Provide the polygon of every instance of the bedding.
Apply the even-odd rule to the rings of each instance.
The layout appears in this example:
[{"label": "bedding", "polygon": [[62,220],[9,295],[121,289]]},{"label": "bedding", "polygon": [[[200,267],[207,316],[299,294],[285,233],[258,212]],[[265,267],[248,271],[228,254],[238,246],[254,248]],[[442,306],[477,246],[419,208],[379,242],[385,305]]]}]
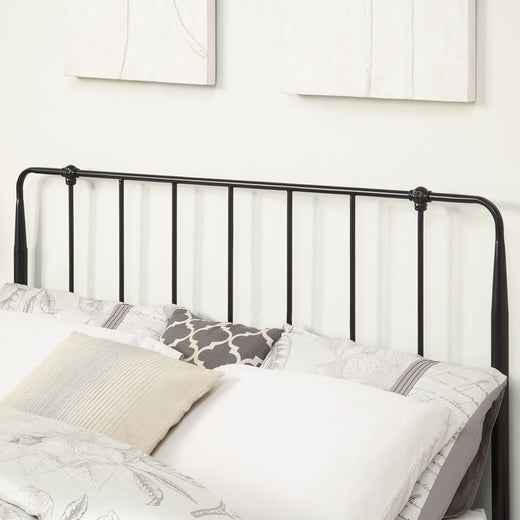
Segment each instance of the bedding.
[{"label": "bedding", "polygon": [[154,352],[104,339],[91,337],[74,331],[68,339],[58,345],[41,364],[21,381],[1,403],[5,406],[60,420],[70,424],[108,435],[117,440],[133,446],[147,453],[151,452],[168,431],[189,410],[193,403],[209,391],[223,374],[167,358]]},{"label": "bedding", "polygon": [[235,323],[210,321],[200,318],[184,308],[178,308],[174,312],[166,328],[161,335],[161,341],[166,345],[182,353],[184,361],[211,369],[224,365],[235,363],[256,366],[260,366],[268,354],[272,346],[280,337],[282,330],[274,328],[265,329],[261,330]]},{"label": "bedding", "polygon": [[[271,350],[263,366],[268,368],[296,372],[309,372],[340,378],[345,377],[350,380],[407,395],[414,398],[414,385],[441,364],[425,360],[413,354],[400,353],[360,346],[346,340],[328,340],[296,329],[292,327],[287,329],[280,339]],[[179,358],[183,354],[157,341],[153,337],[145,337],[126,332],[118,327],[111,329],[106,316],[101,327],[56,318],[56,314],[49,315],[7,311],[0,311],[0,321],[3,325],[0,335],[2,358],[6,355],[7,363],[2,363],[0,374],[8,377],[0,377],[0,399],[9,393],[20,379],[42,362],[44,357],[73,331],[78,330],[91,335],[138,346],[172,357]],[[460,464],[460,452],[453,457],[454,448],[448,449],[444,446],[437,454],[416,484],[411,496],[409,504],[397,515],[397,519],[416,518],[423,520],[438,520],[446,508],[444,504],[447,496],[452,496],[455,487],[452,476],[445,478],[446,466],[454,466],[459,469],[468,467]],[[479,407],[479,413],[474,413],[468,422],[471,428],[463,427],[458,436],[455,431],[452,440],[468,437],[473,444],[478,443],[481,435],[486,435],[482,430],[482,424],[487,422],[491,424],[487,431],[489,435],[499,407],[500,393],[490,392],[484,404]],[[469,483],[458,496],[462,496],[458,503],[454,500],[448,512],[467,510],[467,504],[473,502],[474,490],[467,491],[476,480],[480,481],[481,474],[475,456],[472,465],[476,467],[477,476],[473,473]],[[192,327],[192,319],[199,320],[203,323],[200,328],[206,327],[213,336],[223,324],[203,321],[182,309],[175,309],[180,311]],[[432,490],[428,493],[425,485],[417,494],[417,489],[424,476],[431,477],[432,467],[436,473]],[[264,517],[272,518],[269,502],[257,507],[263,510]],[[426,386],[426,394],[417,394],[419,399],[432,397],[431,388]],[[498,377],[495,381],[497,388],[503,389],[505,378]],[[480,461],[485,460],[488,443],[484,443],[484,449],[480,450]],[[235,497],[220,493],[236,508]],[[288,346],[286,339],[289,334],[300,335],[295,342],[293,337]],[[162,435],[149,446],[139,446],[146,451],[150,451]],[[217,348],[217,367],[226,360],[225,354],[220,360]],[[151,329],[137,327],[136,330],[149,334]],[[278,468],[278,462],[272,461],[271,472]],[[135,441],[126,437],[120,437],[124,442]],[[70,316],[65,308],[61,308],[65,316]],[[491,402],[487,415],[484,408]],[[316,439],[309,439],[309,444],[316,443]],[[467,450],[461,453],[468,459]],[[169,434],[163,444],[168,445]],[[159,453],[163,450],[162,445],[155,453]],[[284,513],[283,519],[292,518]],[[234,356],[233,363],[241,358]],[[475,378],[475,374],[470,374],[469,379]],[[469,515],[468,519],[480,518]],[[240,482],[240,476],[236,474],[236,479]],[[2,507],[0,502],[0,519],[2,512]],[[301,347],[304,342],[308,342],[307,346]],[[418,508],[417,516],[412,516]],[[454,462],[449,463],[451,456]],[[177,428],[182,430],[182,424]],[[161,416],[160,410],[156,415]]]},{"label": "bedding", "polygon": [[458,517],[458,520],[487,520],[487,517],[485,512],[482,508],[477,510],[469,511],[466,513]]},{"label": "bedding", "polygon": [[104,436],[54,420],[37,416],[0,406],[0,518],[8,520],[24,520],[29,519],[51,520],[58,517],[64,520],[186,520],[195,518],[214,519],[238,519],[219,498],[192,479],[172,469],[135,449]]},{"label": "bedding", "polygon": [[407,505],[400,514],[400,520],[434,520],[444,515],[457,516],[468,510],[474,500],[482,475],[488,451],[492,428],[498,412],[507,378],[495,369],[473,369],[424,359],[414,354],[393,351],[360,345],[343,338],[325,338],[287,325],[284,333],[271,351],[262,367],[269,369],[332,376],[373,386],[404,395],[416,400],[446,403],[458,418],[461,428],[439,452],[417,483]]},{"label": "bedding", "polygon": [[165,346],[189,363],[212,369],[225,364],[237,363],[260,366],[269,352],[272,346],[280,337],[282,330],[277,328],[257,329],[236,323],[210,321],[200,318],[187,309],[173,304],[144,306],[136,306],[114,301],[100,300],[82,297],[64,290],[36,288],[14,283],[6,283],[0,290],[0,310],[14,311],[37,315],[53,316],[60,319],[120,331],[161,341]]},{"label": "bedding", "polygon": [[222,366],[225,376],[206,397],[202,399],[166,437],[154,452],[154,457],[193,477],[216,492],[248,520],[315,520],[319,518],[330,520],[393,520],[403,508],[418,477],[459,426],[456,416],[444,405],[416,401],[375,388],[339,379],[263,370],[241,365]]},{"label": "bedding", "polygon": [[177,306],[172,304],[143,306],[136,306],[114,301],[100,300],[82,297],[64,290],[36,288],[14,283],[6,283],[0,290],[0,309],[22,312],[32,314],[53,316],[62,319],[110,329],[115,329],[136,335],[158,339],[164,329]]},{"label": "bedding", "polygon": [[152,338],[140,336],[117,330],[113,330],[55,318],[51,316],[30,314],[19,312],[0,310],[0,400],[6,396],[22,378],[37,367],[53,349],[57,345],[68,338],[72,332],[77,331],[94,337],[98,337],[148,349],[177,360],[181,355],[176,351],[168,348]]}]

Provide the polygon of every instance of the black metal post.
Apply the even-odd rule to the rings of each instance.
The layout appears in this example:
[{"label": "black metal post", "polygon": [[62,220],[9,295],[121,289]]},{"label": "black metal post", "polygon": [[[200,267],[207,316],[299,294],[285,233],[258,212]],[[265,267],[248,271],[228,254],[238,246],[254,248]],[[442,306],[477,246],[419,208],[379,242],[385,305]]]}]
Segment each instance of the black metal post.
[{"label": "black metal post", "polygon": [[233,322],[234,288],[234,191],[233,187],[228,187],[228,274],[227,272],[228,280],[228,321]]},{"label": "black metal post", "polygon": [[172,303],[176,304],[178,297],[178,191],[176,183],[172,183]]},{"label": "black metal post", "polygon": [[125,238],[124,234],[125,230],[124,219],[124,204],[125,200],[124,191],[124,179],[119,179],[119,301],[124,303],[125,283],[125,262],[124,258],[125,242]]},{"label": "black metal post", "polygon": [[16,203],[15,226],[14,255],[14,282],[27,285],[28,272],[27,255],[28,257],[26,226],[23,188],[24,182],[29,172],[26,170],[19,175],[16,186]]},{"label": "black metal post", "polygon": [[287,254],[287,299],[286,320],[288,324],[292,324],[293,315],[293,190],[287,190],[287,246],[286,244],[287,251],[286,256]]},{"label": "black metal post", "polygon": [[[503,231],[503,223],[498,227],[495,248],[492,311],[492,365],[506,375],[509,375],[509,358],[508,354],[509,334],[509,324],[508,309],[506,255]],[[509,451],[509,388],[506,387],[500,411],[492,435],[492,497],[493,519],[510,520],[510,484]]]},{"label": "black metal post", "polygon": [[69,165],[62,170],[62,174],[65,178],[66,184],[68,187],[68,226],[69,258],[69,291],[74,293],[74,264],[75,266],[74,257],[74,187],[77,181],[77,169],[74,165]]},{"label": "black metal post", "polygon": [[418,353],[420,356],[424,356],[424,210],[420,209],[418,212],[418,236],[417,240],[418,248],[418,277],[417,303],[418,323],[418,328],[417,332],[418,336]]},{"label": "black metal post", "polygon": [[69,183],[68,188],[68,199],[69,241],[69,291],[74,293],[74,185]]},{"label": "black metal post", "polygon": [[417,350],[419,355],[424,356],[424,213],[427,209],[427,205],[430,200],[430,191],[423,187],[419,187],[409,192],[409,199],[414,202],[415,209],[418,213],[417,238],[417,321],[418,325],[417,330]]},{"label": "black metal post", "polygon": [[349,221],[350,227],[350,245],[349,249],[350,257],[350,263],[349,267],[350,273],[350,316],[349,320],[350,328],[350,339],[355,342],[356,338],[356,199],[355,195],[350,195],[350,217]]}]

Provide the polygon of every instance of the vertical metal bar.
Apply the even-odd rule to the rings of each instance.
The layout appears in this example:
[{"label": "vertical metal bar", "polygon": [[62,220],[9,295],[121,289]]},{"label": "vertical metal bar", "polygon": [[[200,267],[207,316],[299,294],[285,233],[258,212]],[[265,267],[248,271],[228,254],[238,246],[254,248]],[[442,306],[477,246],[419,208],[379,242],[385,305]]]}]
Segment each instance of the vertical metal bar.
[{"label": "vertical metal bar", "polygon": [[124,180],[119,178],[119,299],[122,303],[124,300],[124,272],[125,268],[124,253],[124,198]]},{"label": "vertical metal bar", "polygon": [[414,207],[417,212],[418,217],[417,234],[417,248],[418,252],[417,273],[417,281],[418,285],[417,290],[417,332],[418,336],[417,347],[418,354],[424,356],[424,213],[427,209],[427,206],[430,201],[431,192],[424,187],[420,186],[409,192],[409,200],[414,201]]},{"label": "vertical metal bar", "polygon": [[287,296],[287,311],[286,320],[288,324],[292,324],[293,304],[293,190],[287,190],[287,290],[286,288]]},{"label": "vertical metal bar", "polygon": [[418,340],[417,344],[418,354],[422,356],[424,355],[424,210],[420,209],[417,211],[418,219],[418,234],[417,238],[418,252],[418,272],[417,276],[418,284],[417,291],[418,299],[417,303],[418,321]]},{"label": "vertical metal bar", "polygon": [[350,266],[349,264],[350,272],[350,339],[355,342],[356,338],[356,199],[355,195],[350,195]]},{"label": "vertical metal bar", "polygon": [[233,322],[234,285],[234,276],[233,278],[234,270],[234,189],[230,185],[228,188],[228,274],[227,272],[228,280],[228,321]]},{"label": "vertical metal bar", "polygon": [[69,239],[69,291],[72,292],[74,291],[74,183],[68,183],[68,217]]},{"label": "vertical metal bar", "polygon": [[172,303],[176,304],[178,297],[178,194],[177,183],[172,183]]}]

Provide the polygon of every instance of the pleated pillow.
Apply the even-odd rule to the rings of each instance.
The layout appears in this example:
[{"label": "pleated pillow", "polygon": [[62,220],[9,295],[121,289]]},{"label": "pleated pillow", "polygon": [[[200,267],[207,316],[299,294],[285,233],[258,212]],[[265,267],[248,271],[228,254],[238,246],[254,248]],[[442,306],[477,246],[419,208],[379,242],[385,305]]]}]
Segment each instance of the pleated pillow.
[{"label": "pleated pillow", "polygon": [[220,373],[171,359],[154,352],[104,339],[91,337],[74,331],[68,339],[58,345],[40,365],[23,379],[1,403],[5,406],[58,420],[107,435],[118,441],[131,445],[146,453],[150,453],[173,425],[177,423],[196,401],[206,394],[221,377]]}]

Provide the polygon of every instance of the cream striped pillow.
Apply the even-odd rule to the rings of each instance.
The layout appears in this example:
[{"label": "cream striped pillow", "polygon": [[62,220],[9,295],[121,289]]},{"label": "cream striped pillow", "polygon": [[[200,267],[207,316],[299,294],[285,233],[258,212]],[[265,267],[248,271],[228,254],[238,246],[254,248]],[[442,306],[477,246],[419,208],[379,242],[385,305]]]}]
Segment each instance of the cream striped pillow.
[{"label": "cream striped pillow", "polygon": [[154,352],[104,339],[91,337],[75,331],[69,338],[57,346],[37,368],[22,380],[2,402],[3,405],[58,420],[110,436],[116,440],[133,446],[146,453],[150,453],[173,425],[177,423],[196,401],[206,394],[223,374],[171,359]]}]

